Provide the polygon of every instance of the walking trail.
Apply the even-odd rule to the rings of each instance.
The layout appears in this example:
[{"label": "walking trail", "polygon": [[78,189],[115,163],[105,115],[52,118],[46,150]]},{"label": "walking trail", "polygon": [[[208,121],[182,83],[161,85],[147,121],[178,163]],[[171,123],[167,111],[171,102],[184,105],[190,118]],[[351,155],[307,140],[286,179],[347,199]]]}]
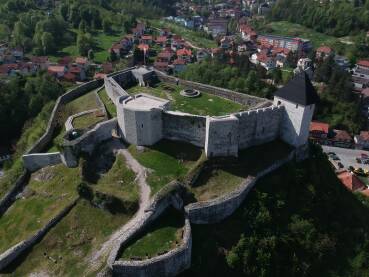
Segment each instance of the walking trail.
[{"label": "walking trail", "polygon": [[92,257],[89,257],[89,261],[90,265],[89,271],[93,272],[98,270],[106,260],[106,259],[115,243],[117,239],[121,236],[128,230],[133,227],[142,215],[143,215],[146,208],[150,203],[150,188],[146,181],[146,177],[147,169],[142,166],[130,153],[127,149],[119,149],[117,153],[122,155],[125,157],[127,165],[136,173],[136,181],[139,187],[140,191],[140,199],[139,208],[134,217],[113,234],[111,236],[108,241],[103,244],[100,249],[93,253]]}]

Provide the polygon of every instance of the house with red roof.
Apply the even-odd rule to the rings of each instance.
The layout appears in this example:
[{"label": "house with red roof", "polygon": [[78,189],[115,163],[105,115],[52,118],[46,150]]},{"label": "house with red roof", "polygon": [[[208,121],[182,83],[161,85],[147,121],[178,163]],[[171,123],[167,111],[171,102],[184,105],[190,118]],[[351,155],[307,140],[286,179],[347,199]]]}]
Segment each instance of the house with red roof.
[{"label": "house with red roof", "polygon": [[368,87],[369,87],[369,60],[359,60],[353,70],[352,77],[352,81],[354,85],[354,88],[360,91]]},{"label": "house with red roof", "polygon": [[355,145],[357,149],[369,149],[369,131],[361,131],[359,135],[354,136]]},{"label": "house with red roof", "polygon": [[75,60],[75,64],[79,67],[85,69],[83,70],[88,70],[88,68],[90,64],[87,57],[76,57]]},{"label": "house with red roof", "polygon": [[329,56],[334,53],[332,48],[331,48],[327,46],[320,46],[316,51],[316,58],[319,59],[324,59],[328,57]]},{"label": "house with red roof", "polygon": [[338,178],[341,182],[348,190],[353,192],[362,191],[366,189],[366,187],[364,183],[354,174],[345,170],[345,171],[338,172],[337,176]]},{"label": "house with red roof", "polygon": [[52,65],[48,67],[48,73],[53,76],[57,78],[62,78],[67,71],[68,71],[66,66],[62,65]]},{"label": "house with red roof", "polygon": [[69,56],[66,56],[62,57],[62,58],[58,60],[58,64],[61,65],[68,65],[73,62],[73,58]]},{"label": "house with red roof", "polygon": [[43,70],[45,70],[49,67],[50,63],[49,58],[46,56],[32,56],[30,59],[31,63],[35,65],[39,68]]},{"label": "house with red roof", "polygon": [[239,31],[243,40],[248,41],[256,41],[257,37],[257,34],[252,27],[246,24],[241,24],[239,27]]},{"label": "house with red roof", "polygon": [[176,51],[176,56],[177,54],[178,59],[183,60],[187,62],[191,62],[192,56],[192,51],[190,49],[184,48],[182,49],[180,49]]},{"label": "house with red roof", "polygon": [[309,136],[311,140],[319,143],[326,144],[326,141],[328,137],[329,131],[329,124],[321,122],[316,121],[312,121],[310,124],[309,132]]},{"label": "house with red roof", "polygon": [[175,73],[179,73],[185,70],[186,68],[186,61],[182,59],[176,59],[173,63],[173,70]]},{"label": "house with red roof", "polygon": [[350,134],[347,131],[343,130],[334,129],[332,133],[333,136],[332,137],[330,140],[332,144],[333,145],[339,147],[348,148],[352,148],[354,143],[354,141]]},{"label": "house with red roof", "polygon": [[174,56],[174,53],[171,51],[163,50],[165,51],[160,52],[157,57],[157,61],[160,62],[165,62],[170,63]]},{"label": "house with red roof", "polygon": [[148,45],[152,44],[153,40],[153,37],[150,35],[142,35],[140,41],[142,44],[148,44]]},{"label": "house with red roof", "polygon": [[160,71],[167,72],[168,72],[169,68],[169,63],[167,62],[159,61],[155,61],[154,64],[154,68]]},{"label": "house with red roof", "polygon": [[148,44],[142,44],[142,43],[138,45],[138,49],[140,49],[142,51],[147,53],[149,51],[150,47]]},{"label": "house with red roof", "polygon": [[156,44],[162,46],[163,48],[166,44],[168,39],[167,36],[160,36],[156,38],[155,42]]}]

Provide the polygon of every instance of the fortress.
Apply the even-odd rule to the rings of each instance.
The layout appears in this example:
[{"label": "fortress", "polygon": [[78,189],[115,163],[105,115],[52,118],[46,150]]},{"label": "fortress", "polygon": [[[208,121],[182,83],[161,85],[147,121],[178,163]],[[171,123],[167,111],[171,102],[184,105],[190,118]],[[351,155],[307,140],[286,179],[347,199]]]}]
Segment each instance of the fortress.
[{"label": "fortress", "polygon": [[[73,130],[72,120],[76,115],[71,115],[66,125],[67,131],[61,146],[61,152],[49,153],[42,152],[50,142],[57,124],[58,113],[63,105],[101,86],[102,80],[92,81],[70,91],[59,98],[51,116],[46,132],[39,140],[23,157],[25,171],[9,192],[0,202],[0,212],[4,213],[16,200],[18,194],[25,188],[29,174],[47,166],[63,163],[68,167],[78,167],[81,153],[92,154],[97,146],[117,136],[129,144],[140,146],[151,146],[163,139],[188,143],[203,148],[207,158],[195,165],[182,181],[175,180],[163,187],[149,199],[149,204],[142,205],[141,209],[125,232],[115,240],[107,261],[107,268],[115,276],[175,276],[191,266],[192,244],[191,224],[210,224],[220,222],[229,216],[242,204],[253,187],[259,179],[294,159],[301,160],[307,158],[309,126],[313,116],[315,105],[319,98],[307,75],[303,72],[295,76],[290,82],[275,93],[273,101],[203,84],[178,79],[157,71],[144,68],[130,68],[110,75],[104,79],[104,87],[109,98],[116,108],[117,116],[109,120],[103,121],[83,130]],[[280,139],[292,147],[283,157],[273,158],[271,163],[244,179],[239,186],[213,198],[193,202],[185,200],[185,194],[207,165],[217,161],[216,157],[237,157],[240,151],[257,145],[262,145]],[[179,210],[185,221],[180,243],[172,250],[142,259],[121,258],[122,251],[166,211],[172,207]],[[178,108],[173,108],[172,96],[169,91],[166,99],[140,92],[140,87],[136,89],[137,94],[126,92],[134,85],[155,87],[157,82],[170,83],[171,87],[179,87],[209,95],[213,98],[220,97],[240,104],[242,110],[220,116],[201,115],[185,113]],[[0,271],[34,245],[73,208],[74,202],[32,236],[18,243],[0,255]],[[101,104],[103,110],[107,113],[105,105]],[[260,152],[266,156],[271,153]],[[189,105],[193,99],[189,98]]]},{"label": "fortress", "polygon": [[[115,104],[117,108],[118,129],[121,136],[127,143],[142,146],[149,146],[153,145],[162,139],[176,140],[189,143],[204,148],[208,158],[214,157],[237,156],[239,151],[246,148],[275,140],[279,138],[297,149],[298,159],[303,159],[308,138],[310,124],[318,97],[306,73],[299,74],[284,87],[275,92],[273,104],[267,100],[237,93],[177,79],[166,75],[158,71],[149,70],[145,68],[138,68],[105,79],[105,85],[108,95]],[[170,106],[170,101],[145,94],[131,96],[124,90],[131,83],[136,81],[142,86],[150,85],[159,80],[179,84],[212,94],[219,95],[219,89],[230,99],[236,102],[249,104],[251,108],[246,111],[238,112],[223,116],[202,116],[184,113],[180,111],[171,111]]]}]

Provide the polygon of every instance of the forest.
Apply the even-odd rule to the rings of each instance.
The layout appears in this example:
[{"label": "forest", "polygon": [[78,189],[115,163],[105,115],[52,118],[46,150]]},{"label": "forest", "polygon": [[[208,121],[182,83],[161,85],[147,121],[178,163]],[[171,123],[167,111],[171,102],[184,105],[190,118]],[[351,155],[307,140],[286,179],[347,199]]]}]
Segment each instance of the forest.
[{"label": "forest", "polygon": [[345,189],[337,178],[320,146],[311,145],[311,158],[301,163],[292,162],[258,182],[241,207],[230,217],[218,224],[212,225],[193,225],[193,259],[191,268],[180,277],[191,276],[368,276],[369,220],[367,216],[369,209],[369,201],[360,195],[355,195]]},{"label": "forest", "polygon": [[339,1],[322,1],[318,2],[313,0],[281,0],[276,2],[276,4],[273,8],[270,16],[272,20],[287,20],[291,22],[298,23],[313,29],[319,32],[340,37],[350,35],[354,35],[369,30],[369,0]]}]

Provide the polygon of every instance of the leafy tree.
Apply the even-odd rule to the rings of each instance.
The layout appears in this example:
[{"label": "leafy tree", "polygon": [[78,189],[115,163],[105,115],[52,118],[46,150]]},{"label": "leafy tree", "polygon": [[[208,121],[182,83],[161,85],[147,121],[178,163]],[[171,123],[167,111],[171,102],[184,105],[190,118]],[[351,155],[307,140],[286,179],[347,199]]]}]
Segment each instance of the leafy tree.
[{"label": "leafy tree", "polygon": [[88,52],[88,59],[91,61],[93,61],[95,56],[94,53],[94,52],[91,48]]},{"label": "leafy tree", "polygon": [[52,34],[47,32],[45,32],[42,34],[41,41],[43,52],[45,55],[48,54],[52,53],[55,51],[55,47],[54,38]]}]

